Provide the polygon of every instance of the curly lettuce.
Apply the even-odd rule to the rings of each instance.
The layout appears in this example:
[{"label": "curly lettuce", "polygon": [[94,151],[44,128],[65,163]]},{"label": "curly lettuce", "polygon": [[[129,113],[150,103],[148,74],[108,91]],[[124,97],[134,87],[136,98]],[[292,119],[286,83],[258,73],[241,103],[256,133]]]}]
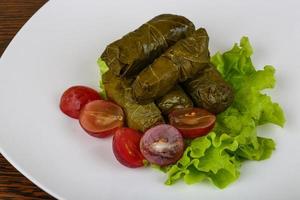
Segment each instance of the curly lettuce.
[{"label": "curly lettuce", "polygon": [[172,184],[177,180],[183,177],[185,182],[188,184],[192,184],[203,180],[207,178],[213,182],[217,186],[221,188],[225,187],[239,177],[239,170],[240,162],[232,155],[228,152],[235,152],[238,147],[238,142],[228,135],[223,133],[219,138],[215,132],[211,132],[210,134],[205,137],[201,137],[194,139],[185,151],[183,157],[178,161],[176,165],[171,166],[167,171],[169,177],[165,184]]},{"label": "curly lettuce", "polygon": [[[98,67],[99,65],[100,73],[100,77],[102,77],[102,75],[108,71],[109,69],[105,62],[106,61],[103,61],[100,57],[97,61]],[[103,82],[102,83],[102,78],[99,81],[99,92],[101,96],[105,99],[107,99],[107,97]]]},{"label": "curly lettuce", "polygon": [[239,171],[241,164],[244,160],[263,160],[269,158],[275,148],[275,143],[272,139],[257,136],[257,126],[270,123],[283,127],[285,122],[284,113],[279,104],[272,102],[271,97],[261,92],[265,89],[270,89],[275,87],[275,71],[274,67],[267,65],[261,70],[256,70],[252,63],[251,58],[253,51],[252,47],[247,37],[243,37],[240,41],[240,44],[235,44],[231,50],[223,53],[217,52],[211,59],[211,61],[222,75],[224,79],[233,86],[235,94],[235,99],[232,105],[224,112],[218,115],[215,128],[212,132],[205,136],[194,139],[187,147],[181,159],[175,164],[164,169],[168,177],[165,184],[170,185],[181,179],[182,179],[188,184],[200,182],[207,179],[219,188],[224,188],[239,178]]}]

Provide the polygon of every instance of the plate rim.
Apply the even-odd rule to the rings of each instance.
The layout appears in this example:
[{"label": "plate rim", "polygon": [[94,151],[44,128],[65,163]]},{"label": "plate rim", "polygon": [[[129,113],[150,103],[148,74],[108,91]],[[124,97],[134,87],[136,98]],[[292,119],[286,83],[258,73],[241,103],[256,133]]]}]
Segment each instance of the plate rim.
[{"label": "plate rim", "polygon": [[[3,157],[19,172],[35,185],[42,190],[47,193],[51,196],[57,199],[64,199],[56,193],[44,185],[36,179],[31,175],[24,170],[18,165],[17,161],[15,161],[0,145],[0,152]],[[1,56],[1,58],[5,57],[7,53],[13,44],[16,38],[23,32],[25,26],[26,27],[30,23],[31,19],[35,17],[41,13],[46,7],[48,7],[51,1],[46,1],[33,15],[28,18],[28,19],[19,30],[18,30],[16,34],[11,40],[8,45],[5,49]]]},{"label": "plate rim", "polygon": [[34,184],[45,192],[47,193],[53,197],[57,199],[59,199],[63,200],[65,198],[63,198],[53,191],[41,183],[31,175],[25,171],[18,165],[16,161],[9,156],[3,149],[4,148],[0,147],[0,152],[5,159],[17,170],[24,176],[28,179]]}]

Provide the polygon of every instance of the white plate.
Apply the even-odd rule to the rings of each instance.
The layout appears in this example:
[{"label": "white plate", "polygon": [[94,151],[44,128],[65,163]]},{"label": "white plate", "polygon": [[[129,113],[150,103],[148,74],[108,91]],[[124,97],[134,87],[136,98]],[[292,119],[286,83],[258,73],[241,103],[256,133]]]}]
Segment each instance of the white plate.
[{"label": "white plate", "polygon": [[[300,67],[299,63],[300,23],[299,1],[232,1],[168,0],[96,1],[50,1],[24,26],[11,43],[1,59],[0,76],[0,141],[1,153],[19,170],[36,184],[57,198],[74,200],[79,199],[197,199],[290,199],[300,199],[300,162],[299,105]],[[273,64],[277,69],[277,88],[271,92],[273,99],[283,106],[288,120],[284,130],[274,126],[266,126],[260,129],[260,133],[274,138],[277,143],[277,148],[270,160],[259,162],[248,162],[243,165],[240,179],[224,190],[220,190],[209,184],[204,183],[188,186],[180,183],[170,187],[163,185],[165,175],[152,169],[130,169],[122,166],[115,160],[111,148],[111,138],[103,139],[96,139],[85,134],[76,120],[71,119],[62,114],[58,107],[60,96],[65,89],[72,85],[81,84],[98,88],[98,72],[96,60],[107,44],[132,30],[159,13],[175,13],[183,15],[192,20],[197,27],[202,26],[206,28],[210,36],[210,48],[213,54],[216,50],[226,50],[243,35],[248,35],[255,49],[254,63],[261,68],[264,64]]]}]

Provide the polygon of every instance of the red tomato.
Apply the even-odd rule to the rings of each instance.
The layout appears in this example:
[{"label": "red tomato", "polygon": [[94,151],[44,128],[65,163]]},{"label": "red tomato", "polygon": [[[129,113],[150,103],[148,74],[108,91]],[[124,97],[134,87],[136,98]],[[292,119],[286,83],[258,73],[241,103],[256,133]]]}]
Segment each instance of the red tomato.
[{"label": "red tomato", "polygon": [[90,88],[83,86],[73,86],[66,90],[63,94],[60,101],[60,108],[62,112],[71,117],[77,119],[79,118],[80,111],[84,106],[86,104],[91,101],[96,100],[101,100],[100,96],[98,92]]},{"label": "red tomato", "polygon": [[124,122],[124,115],[123,111],[120,106],[117,105],[111,102],[103,100],[97,100],[87,103],[81,111],[79,119],[79,121],[83,129],[88,133],[93,136],[98,137],[105,137],[115,132],[117,128],[122,127]]},{"label": "red tomato", "polygon": [[120,163],[126,166],[131,168],[135,168],[140,167],[144,165],[143,162],[144,158],[140,151],[139,146],[140,140],[142,136],[142,134],[134,129],[128,128],[122,127],[124,128],[119,128],[115,133],[113,137],[113,151],[116,158]]},{"label": "red tomato", "polygon": [[167,124],[161,124],[150,129],[146,131],[142,138],[140,142],[140,148],[141,152],[144,156],[149,162],[162,166],[166,166],[167,165],[176,163],[181,157],[183,153],[184,149],[184,142],[182,136],[178,130],[172,126]]},{"label": "red tomato", "polygon": [[199,108],[184,108],[180,109],[176,109],[172,111],[169,115],[169,118],[170,124],[177,128],[185,138],[194,138],[205,135],[211,131],[214,126],[216,118],[215,115],[214,115],[207,111],[203,109]]}]

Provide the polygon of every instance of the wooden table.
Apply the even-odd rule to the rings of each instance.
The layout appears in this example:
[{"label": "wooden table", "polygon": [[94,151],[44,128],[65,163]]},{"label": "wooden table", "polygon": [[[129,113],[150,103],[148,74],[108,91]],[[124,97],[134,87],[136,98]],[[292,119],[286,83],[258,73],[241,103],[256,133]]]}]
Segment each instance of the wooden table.
[{"label": "wooden table", "polygon": [[[13,38],[17,32],[24,24],[40,7],[46,3],[46,0],[0,0],[0,57],[9,43]],[[19,172],[0,154],[0,200],[9,199],[27,200],[46,199],[55,199],[43,191],[31,182]]]}]

